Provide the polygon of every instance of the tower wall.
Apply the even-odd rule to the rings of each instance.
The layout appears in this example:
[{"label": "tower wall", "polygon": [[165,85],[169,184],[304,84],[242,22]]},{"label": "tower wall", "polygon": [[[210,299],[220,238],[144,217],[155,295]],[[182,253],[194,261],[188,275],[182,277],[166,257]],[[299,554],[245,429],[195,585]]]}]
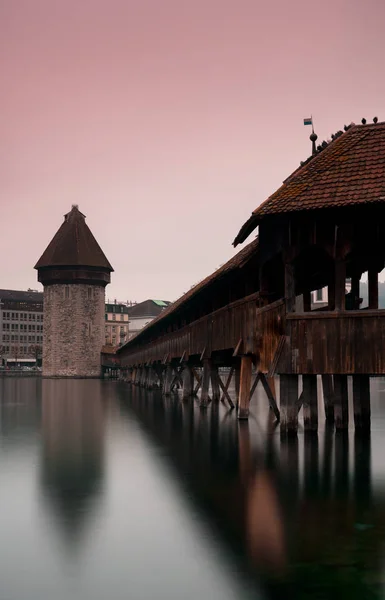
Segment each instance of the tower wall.
[{"label": "tower wall", "polygon": [[101,377],[101,350],[104,340],[105,291],[104,285],[74,284],[55,284],[44,286],[44,325],[43,348],[43,376],[50,377]]}]

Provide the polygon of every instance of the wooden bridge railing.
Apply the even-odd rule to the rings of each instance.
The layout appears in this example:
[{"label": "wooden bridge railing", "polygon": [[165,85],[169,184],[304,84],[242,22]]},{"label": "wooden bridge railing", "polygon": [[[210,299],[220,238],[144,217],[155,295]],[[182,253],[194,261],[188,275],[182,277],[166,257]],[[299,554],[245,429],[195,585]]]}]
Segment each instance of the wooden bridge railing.
[{"label": "wooden bridge railing", "polygon": [[215,311],[182,328],[146,342],[135,339],[119,352],[122,367],[143,364],[156,361],[170,360],[183,357],[200,356],[204,350],[208,357],[214,352],[235,349],[242,339],[242,353],[260,356],[266,369],[273,359],[280,339],[285,313],[284,303],[282,300],[263,308],[258,308],[259,300],[259,294],[255,293]]},{"label": "wooden bridge railing", "polygon": [[360,309],[362,310],[332,311],[287,314],[287,320],[289,347],[287,355],[289,360],[281,372],[297,374],[360,374],[381,375],[385,374],[385,310],[377,309]]}]

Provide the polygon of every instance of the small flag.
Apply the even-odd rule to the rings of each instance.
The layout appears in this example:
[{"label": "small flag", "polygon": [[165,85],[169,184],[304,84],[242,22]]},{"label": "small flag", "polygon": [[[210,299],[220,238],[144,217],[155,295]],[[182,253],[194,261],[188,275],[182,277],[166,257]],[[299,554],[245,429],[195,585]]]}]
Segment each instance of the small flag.
[{"label": "small flag", "polygon": [[312,122],[312,117],[308,118],[306,118],[304,119],[304,123],[305,127],[306,125],[310,125],[314,124]]}]

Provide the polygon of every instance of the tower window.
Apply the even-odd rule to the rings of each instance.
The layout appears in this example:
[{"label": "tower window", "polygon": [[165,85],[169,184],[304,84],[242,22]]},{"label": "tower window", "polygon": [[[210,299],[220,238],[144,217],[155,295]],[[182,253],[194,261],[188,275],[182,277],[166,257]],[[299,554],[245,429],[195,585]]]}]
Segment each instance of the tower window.
[{"label": "tower window", "polygon": [[91,299],[92,295],[92,289],[90,286],[88,289],[88,299]]},{"label": "tower window", "polygon": [[65,299],[69,299],[70,295],[69,292],[69,286],[65,286]]}]

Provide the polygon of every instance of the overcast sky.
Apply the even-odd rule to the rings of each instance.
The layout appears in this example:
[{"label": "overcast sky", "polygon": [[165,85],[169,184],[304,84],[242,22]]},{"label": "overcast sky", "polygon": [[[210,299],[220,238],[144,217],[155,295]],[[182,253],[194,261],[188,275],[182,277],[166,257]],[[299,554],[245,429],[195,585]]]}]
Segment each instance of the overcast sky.
[{"label": "overcast sky", "polygon": [[1,141],[0,146],[0,288],[39,288],[33,267],[74,202],[87,217],[87,223],[115,269],[107,297],[139,301],[149,297],[173,300],[233,255],[232,240],[253,209],[280,185],[281,181],[310,154],[309,127],[303,127],[303,118],[313,114],[320,141],[352,121],[385,119],[385,3],[378,0],[325,0],[318,2],[290,0],[0,0]]}]

